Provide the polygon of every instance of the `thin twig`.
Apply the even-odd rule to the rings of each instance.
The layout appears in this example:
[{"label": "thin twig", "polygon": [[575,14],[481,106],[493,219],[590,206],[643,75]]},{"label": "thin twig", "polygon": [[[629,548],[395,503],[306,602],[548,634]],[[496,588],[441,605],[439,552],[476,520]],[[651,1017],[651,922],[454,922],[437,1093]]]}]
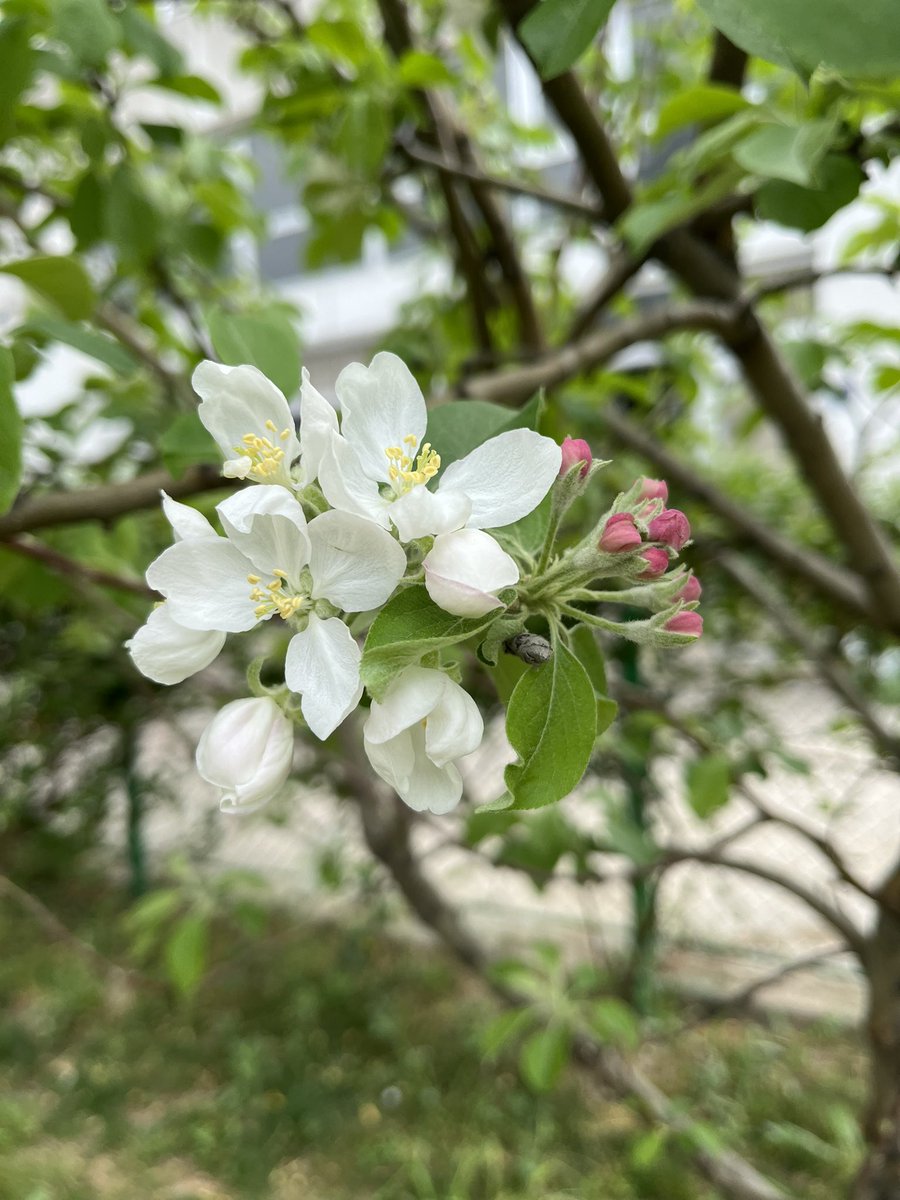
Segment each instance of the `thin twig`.
[{"label": "thin twig", "polygon": [[94,585],[127,592],[151,599],[160,599],[160,595],[143,582],[91,567],[60,552],[35,539],[14,536],[0,540],[0,545],[14,552],[42,563],[58,574],[68,578],[80,578]]},{"label": "thin twig", "polygon": [[575,197],[547,187],[520,180],[509,179],[457,161],[452,161],[432,151],[413,138],[403,138],[398,141],[399,147],[411,161],[434,168],[437,172],[459,179],[482,184],[494,189],[526,197],[592,222],[602,221],[602,210],[599,206],[582,201]]}]

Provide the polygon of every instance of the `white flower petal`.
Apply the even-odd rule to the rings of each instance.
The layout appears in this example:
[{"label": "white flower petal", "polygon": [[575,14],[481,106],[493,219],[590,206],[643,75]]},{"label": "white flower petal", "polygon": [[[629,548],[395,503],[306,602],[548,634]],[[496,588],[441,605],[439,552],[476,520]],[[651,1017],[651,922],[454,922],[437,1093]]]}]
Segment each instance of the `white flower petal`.
[{"label": "white flower petal", "polygon": [[177,623],[171,616],[169,605],[165,602],[150,613],[147,621],[125,645],[138,669],[146,677],[162,684],[172,685],[180,682],[204,668],[216,658],[227,638],[224,632],[189,629]]},{"label": "white flower petal", "polygon": [[471,617],[480,616],[503,604],[495,593],[518,582],[519,572],[516,563],[489,534],[477,529],[464,529],[438,536],[423,562],[426,588],[431,598],[439,607],[455,615]]},{"label": "white flower petal", "polygon": [[172,528],[176,541],[204,538],[214,538],[218,536],[215,530],[205,516],[192,507],[172,499],[166,492],[161,491],[163,512]]},{"label": "white flower petal", "polygon": [[370,763],[377,774],[400,795],[408,791],[415,764],[415,749],[412,732],[408,729],[403,729],[395,737],[383,742],[373,742],[364,734],[364,748]]},{"label": "white flower petal", "polygon": [[388,533],[370,520],[333,509],[313,519],[308,528],[311,551],[309,565],[313,580],[312,598],[325,598],[347,612],[360,612],[380,607],[389,597],[406,571],[407,563],[406,555],[399,543]]},{"label": "white flower petal", "polygon": [[300,435],[301,461],[304,483],[309,484],[317,478],[320,465],[332,432],[338,433],[337,415],[334,408],[310,382],[308,370],[304,366],[302,373],[300,411]]},{"label": "white flower petal", "polygon": [[359,675],[360,649],[344,623],[336,616],[323,621],[312,613],[306,630],[293,636],[288,647],[285,664],[285,679],[290,689],[301,695],[301,711],[311,731],[320,739],[325,740],[358,705],[363,690]]},{"label": "white flower petal", "polygon": [[[429,811],[438,815],[446,814],[457,806],[462,796],[462,780],[458,770],[452,762],[440,768],[425,753],[425,732],[420,726],[416,726],[391,742],[377,745],[364,740],[364,747],[373,769],[392,786],[403,801],[415,811]],[[412,753],[412,765],[407,768],[410,749]]]},{"label": "white flower petal", "polygon": [[[283,393],[255,367],[250,365],[227,366],[205,359],[193,372],[192,386],[202,400],[197,410],[201,421],[216,442],[226,459],[233,460],[235,453],[242,459],[243,438],[248,434],[268,438],[284,452],[284,470],[278,476],[278,482],[289,482],[289,465],[300,453],[300,445],[294,430],[294,421]],[[271,422],[275,429],[268,428],[267,422]],[[288,430],[287,438],[279,436]]]},{"label": "white flower petal", "polygon": [[251,629],[257,623],[246,575],[254,569],[249,560],[224,538],[181,541],[165,550],[149,567],[146,574],[148,584],[168,599],[171,618],[189,629],[239,632]]},{"label": "white flower petal", "polygon": [[293,752],[293,725],[269,696],[232,701],[219,712],[201,736],[196,753],[197,768],[202,777],[223,790],[221,805],[223,811],[253,811],[273,797],[286,781],[290,771]]},{"label": "white flower petal", "polygon": [[378,484],[367,476],[354,449],[341,435],[331,433],[319,465],[319,484],[323,493],[333,508],[369,519],[386,529],[390,524],[388,514],[389,502],[380,495]]},{"label": "white flower petal", "polygon": [[309,561],[310,550],[306,519],[301,504],[284,487],[273,485],[257,485],[240,490],[217,506],[217,511],[230,541],[248,557],[261,572],[267,575],[275,568],[285,571],[290,581],[296,583],[303,568]]},{"label": "white flower petal", "polygon": [[459,529],[466,524],[471,512],[471,502],[464,493],[447,489],[432,493],[422,484],[390,503],[389,514],[403,543],[418,538],[435,535]]},{"label": "white flower petal", "polygon": [[373,701],[365,728],[365,737],[375,745],[391,740],[404,730],[417,724],[427,717],[441,700],[449,678],[440,671],[413,666],[403,670],[392,683],[381,701]]},{"label": "white flower petal", "polygon": [[467,525],[477,529],[501,527],[514,522],[531,512],[545,496],[557,477],[561,462],[561,448],[554,440],[527,429],[516,429],[496,436],[446,468],[442,475],[438,491],[448,488],[465,493],[472,500],[472,510]]},{"label": "white flower petal", "polygon": [[401,445],[404,437],[413,435],[420,447],[425,434],[427,419],[425,402],[421,390],[406,365],[394,354],[382,352],[375,355],[369,367],[354,362],[342,370],[335,385],[342,412],[342,435],[353,445],[368,476],[374,480],[388,481],[388,460],[385,452],[388,447]]},{"label": "white flower petal", "polygon": [[458,804],[462,794],[462,780],[453,759],[472,752],[480,742],[483,731],[482,720],[474,703],[460,687],[442,672],[420,667],[409,667],[402,671],[389,688],[381,702],[373,701],[364,730],[364,748],[373,768],[379,776],[392,786],[404,802],[417,811],[448,812]]},{"label": "white flower petal", "polygon": [[475,751],[481,743],[484,729],[482,716],[474,700],[463,688],[448,679],[448,684],[440,701],[428,718],[425,729],[425,746],[428,757],[437,767],[442,767]]}]

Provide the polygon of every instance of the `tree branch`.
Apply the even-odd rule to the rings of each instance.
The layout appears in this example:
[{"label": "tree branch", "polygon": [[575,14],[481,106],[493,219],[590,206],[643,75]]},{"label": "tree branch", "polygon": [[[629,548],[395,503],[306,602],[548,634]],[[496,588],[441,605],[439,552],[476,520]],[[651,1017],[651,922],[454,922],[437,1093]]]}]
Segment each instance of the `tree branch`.
[{"label": "tree branch", "polygon": [[175,480],[164,470],[153,471],[124,483],[39,495],[24,499],[0,518],[0,538],[7,539],[12,535],[43,528],[76,523],[89,520],[109,521],[132,512],[158,506],[162,489],[176,499],[208,491],[233,486],[233,481],[222,477],[216,467],[199,466],[190,469],[179,479]]},{"label": "tree branch", "polygon": [[[730,344],[760,408],[778,428],[807,483],[844,546],[849,563],[861,577],[875,604],[880,605],[891,622],[900,624],[900,571],[875,521],[843,471],[820,419],[811,409],[805,394],[750,306],[745,335]],[[543,83],[544,92],[579,148],[585,167],[601,195],[609,221],[615,221],[632,205],[632,194],[604,129],[571,70]],[[702,239],[685,229],[676,229],[658,238],[653,252],[699,296],[735,301],[741,300],[741,281],[727,261]],[[534,5],[534,0],[499,0],[499,5],[514,30]]]},{"label": "tree branch", "polygon": [[900,770],[900,740],[883,725],[867,698],[857,686],[845,664],[836,660],[824,649],[790,607],[761,574],[749,563],[725,552],[719,559],[719,564],[759,605],[763,610],[801,650],[822,679],[840,699],[850,707],[868,733],[876,750],[888,760],[895,770]]},{"label": "tree branch", "polygon": [[490,174],[476,167],[452,161],[432,151],[413,138],[402,138],[398,143],[401,150],[412,162],[434,168],[438,173],[513,194],[527,197],[591,222],[602,220],[603,214],[599,207],[553,189],[519,180],[514,180]]},{"label": "tree branch", "polygon": [[[395,796],[383,797],[374,785],[369,772],[356,765],[357,748],[350,733],[344,736],[343,768],[357,804],[367,844],[374,857],[384,865],[414,913],[426,924],[461,963],[474,972],[504,1003],[514,1006],[535,1002],[490,977],[490,962],[482,948],[463,927],[434,887],[421,872],[410,843],[411,814]],[[699,1147],[690,1137],[694,1126],[648,1078],[614,1048],[601,1044],[581,1030],[573,1037],[573,1052],[578,1062],[606,1087],[637,1104],[648,1119],[678,1133],[686,1134],[697,1168],[713,1184],[735,1200],[786,1200],[785,1194],[738,1155],[730,1151]]]},{"label": "tree branch", "polygon": [[[523,345],[535,348],[542,347],[544,339],[528,276],[523,269],[515,242],[504,213],[498,205],[490,187],[473,179],[467,179],[469,191],[491,237],[496,256],[508,286],[519,324],[520,336]],[[445,97],[438,92],[421,89],[420,95],[430,116],[444,161],[478,169],[477,159],[471,142]],[[378,0],[387,43],[396,58],[416,48],[404,0]],[[441,175],[443,183],[452,187],[452,181],[445,175]]]},{"label": "tree branch", "polygon": [[57,573],[69,578],[79,578],[94,585],[124,591],[150,599],[159,599],[160,595],[142,581],[131,579],[88,566],[36,540],[12,536],[8,538],[0,538],[0,546],[41,563]]},{"label": "tree branch", "polygon": [[597,317],[641,269],[647,256],[635,256],[622,246],[617,244],[612,250],[607,270],[591,295],[586,298],[575,314],[566,338],[567,342],[581,338],[594,322]]},{"label": "tree branch", "polygon": [[686,331],[713,331],[727,338],[737,336],[741,326],[740,312],[734,307],[713,301],[688,301],[679,305],[667,304],[644,314],[624,319],[608,329],[601,329],[567,346],[549,352],[529,364],[515,369],[470,377],[459,385],[463,396],[509,404],[521,403],[539,389],[553,387],[596,367],[620,351],[639,342],[659,339],[671,333]]}]

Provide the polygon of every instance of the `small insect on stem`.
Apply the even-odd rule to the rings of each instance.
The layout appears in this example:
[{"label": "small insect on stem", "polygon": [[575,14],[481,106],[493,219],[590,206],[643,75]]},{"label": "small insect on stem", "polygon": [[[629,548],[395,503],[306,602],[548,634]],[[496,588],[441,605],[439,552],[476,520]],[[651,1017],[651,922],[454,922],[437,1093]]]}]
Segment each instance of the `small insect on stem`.
[{"label": "small insect on stem", "polygon": [[516,656],[529,665],[539,665],[548,661],[552,656],[552,647],[548,640],[540,635],[525,631],[511,637],[504,643],[504,647],[507,652]]}]

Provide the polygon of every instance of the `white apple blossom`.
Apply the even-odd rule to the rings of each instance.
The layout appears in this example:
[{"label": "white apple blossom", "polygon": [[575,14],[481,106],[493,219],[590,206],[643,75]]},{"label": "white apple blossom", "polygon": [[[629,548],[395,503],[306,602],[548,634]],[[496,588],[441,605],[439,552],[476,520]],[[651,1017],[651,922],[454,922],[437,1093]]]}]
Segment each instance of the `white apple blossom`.
[{"label": "white apple blossom", "polygon": [[[138,669],[147,677],[159,683],[170,685],[177,684],[207,666],[217,657],[225,642],[226,634],[218,630],[198,630],[185,627],[175,620],[167,603],[154,607],[147,621],[125,645]],[[207,519],[195,509],[174,500],[162,491],[163,510],[172,528],[175,542],[217,538],[215,531]]]},{"label": "white apple blossom", "polygon": [[[223,471],[224,476],[289,487],[312,482],[328,436],[338,428],[334,409],[309,382],[308,373],[304,368],[301,392],[301,425],[298,439],[289,405],[283,393],[255,367],[248,365],[232,367],[206,360],[195,369],[192,379],[193,388],[201,398],[197,414],[225,456]],[[292,466],[299,455],[301,459],[299,466]]]},{"label": "white apple blossom", "polygon": [[375,772],[397,791],[402,800],[413,809],[441,814],[449,812],[458,804],[462,794],[462,779],[455,761],[477,749],[483,736],[483,720],[476,704],[466,692],[443,672],[412,665],[397,676],[381,701],[374,701],[363,731],[365,751]]},{"label": "white apple blossom", "polygon": [[[423,440],[428,419],[424,398],[410,371],[397,356],[384,352],[377,354],[368,368],[355,362],[343,369],[335,385],[342,412],[340,432],[331,432],[317,467],[320,487],[333,508],[365,517],[386,529],[393,523],[402,542],[434,535],[434,547],[425,560],[426,581],[433,574],[435,603],[458,615],[472,615],[472,597],[464,590],[471,585],[470,548],[479,547],[477,591],[482,605],[492,596],[489,609],[500,605],[495,592],[518,581],[518,567],[498,546],[489,554],[484,538],[442,540],[461,530],[477,531],[509,525],[532,511],[546,495],[560,471],[561,449],[554,441],[526,428],[501,433],[445,469],[433,492],[428,486],[441,470],[439,451]],[[459,586],[444,587],[437,583],[438,576]]]},{"label": "white apple blossom", "polygon": [[227,812],[249,812],[261,807],[281,789],[290,774],[293,749],[293,725],[274,701],[268,697],[235,700],[222,708],[201,736],[196,753],[197,768],[203,778],[222,790],[220,808]]},{"label": "white apple blossom", "polygon": [[285,676],[289,688],[301,694],[301,711],[314,734],[324,740],[358,704],[362,691],[359,673],[360,650],[345,623],[334,614],[334,608],[353,613],[381,606],[391,594],[406,570],[406,553],[388,533],[362,518],[330,510],[307,524],[301,505],[283,486],[257,485],[240,490],[216,507],[226,535],[180,541],[166,550],[148,567],[147,582],[166,598],[169,615],[180,625],[193,630],[242,632],[275,615],[303,627],[293,636],[287,652]]}]

